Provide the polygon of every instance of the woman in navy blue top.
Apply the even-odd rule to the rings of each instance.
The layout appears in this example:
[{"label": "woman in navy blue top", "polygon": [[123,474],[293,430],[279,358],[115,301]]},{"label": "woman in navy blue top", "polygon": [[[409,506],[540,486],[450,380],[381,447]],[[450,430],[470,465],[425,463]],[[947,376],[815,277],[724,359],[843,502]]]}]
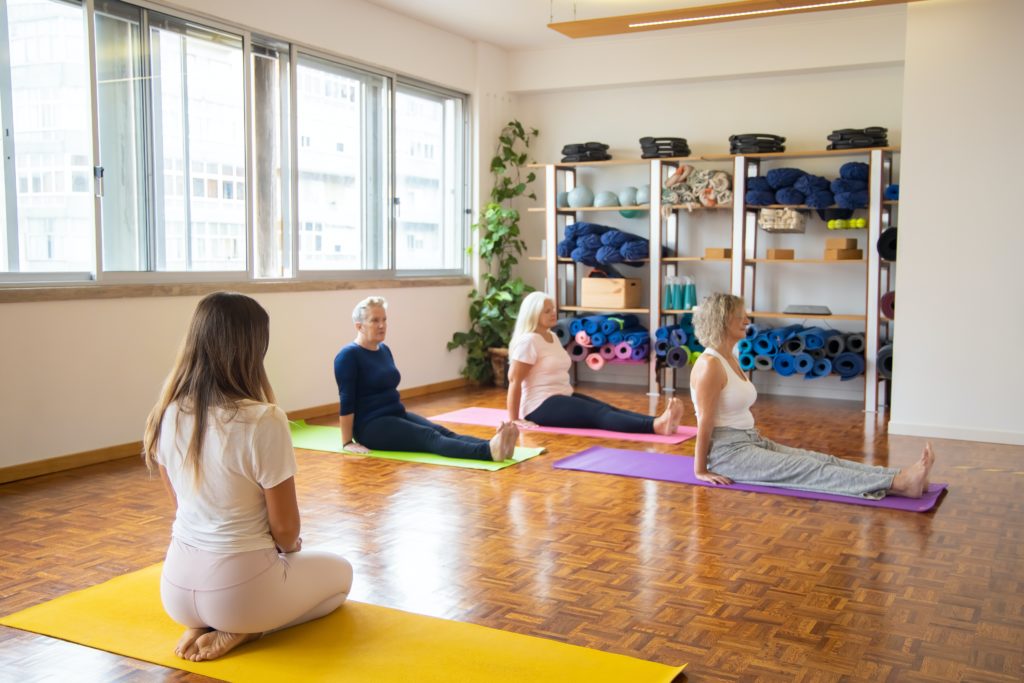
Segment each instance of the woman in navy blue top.
[{"label": "woman in navy blue top", "polygon": [[499,461],[511,458],[518,436],[518,429],[513,423],[502,423],[490,441],[470,436],[457,434],[416,414],[407,412],[400,400],[398,389],[400,375],[389,348],[383,342],[387,331],[386,301],[381,297],[370,297],[358,303],[353,312],[353,319],[357,333],[355,341],[342,348],[334,360],[335,375],[340,397],[340,422],[343,450],[355,453],[367,453],[371,450],[432,453],[451,457]]}]

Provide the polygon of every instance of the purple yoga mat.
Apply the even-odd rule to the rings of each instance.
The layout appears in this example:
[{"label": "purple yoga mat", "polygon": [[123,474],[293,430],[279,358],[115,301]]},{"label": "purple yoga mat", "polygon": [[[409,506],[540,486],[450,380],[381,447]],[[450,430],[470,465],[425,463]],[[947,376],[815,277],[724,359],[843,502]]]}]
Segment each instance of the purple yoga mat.
[{"label": "purple yoga mat", "polygon": [[710,484],[696,478],[693,472],[693,457],[689,456],[617,449],[600,446],[595,446],[557,461],[552,465],[556,468],[610,474],[759,493],[767,493],[792,497],[919,512],[924,512],[934,507],[940,495],[947,487],[947,483],[931,483],[923,498],[915,499],[889,495],[879,501],[848,496],[781,488],[733,483],[728,486]]}]

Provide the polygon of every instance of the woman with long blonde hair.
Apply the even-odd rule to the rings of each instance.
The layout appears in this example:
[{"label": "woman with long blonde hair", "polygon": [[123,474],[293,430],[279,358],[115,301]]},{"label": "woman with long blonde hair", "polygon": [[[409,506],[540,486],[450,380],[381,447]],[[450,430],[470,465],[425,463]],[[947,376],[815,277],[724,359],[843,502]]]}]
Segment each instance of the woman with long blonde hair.
[{"label": "woman with long blonde hair", "polygon": [[294,478],[296,465],[287,418],[277,405],[263,366],[269,343],[269,317],[257,301],[238,293],[216,292],[200,300],[174,365],[147,420],[144,442],[144,459],[151,471],[158,470],[177,509],[161,580],[161,596],[167,615],[187,628],[174,650],[179,657],[194,661],[213,659],[265,633],[328,615],[345,601],[352,583],[352,567],[345,559],[331,553],[303,550]]}]

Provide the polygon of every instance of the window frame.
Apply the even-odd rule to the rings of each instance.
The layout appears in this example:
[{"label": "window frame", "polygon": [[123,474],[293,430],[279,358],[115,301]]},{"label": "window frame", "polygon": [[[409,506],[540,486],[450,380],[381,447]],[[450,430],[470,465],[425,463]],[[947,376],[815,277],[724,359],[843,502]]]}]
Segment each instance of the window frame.
[{"label": "window frame", "polygon": [[[244,111],[245,206],[245,268],[231,271],[157,271],[155,258],[154,187],[152,138],[154,134],[148,101],[144,114],[147,208],[140,238],[147,242],[150,270],[126,271],[104,270],[103,185],[101,170],[95,0],[69,0],[82,8],[86,32],[92,147],[95,264],[93,272],[18,272],[10,267],[19,257],[17,238],[12,244],[9,233],[17,230],[17,180],[13,150],[13,136],[3,136],[4,178],[1,189],[5,194],[8,262],[0,273],[0,288],[12,286],[65,286],[71,284],[86,286],[220,282],[281,282],[423,278],[459,278],[471,276],[470,259],[465,248],[470,242],[472,147],[469,94],[359,62],[322,49],[234,23],[145,0],[122,0],[123,3],[164,17],[241,38]],[[303,270],[299,268],[300,226],[298,196],[298,166],[297,71],[300,55],[382,79],[381,129],[387,138],[378,159],[365,154],[362,164],[378,163],[383,186],[379,200],[379,221],[368,216],[364,205],[360,225],[364,240],[372,237],[383,244],[378,249],[382,259],[381,268],[350,270]],[[461,120],[457,125],[460,141],[458,182],[461,199],[458,232],[462,257],[458,267],[435,269],[397,269],[395,255],[397,232],[395,133],[395,100],[399,87],[421,91],[428,95],[461,99]],[[253,45],[273,46],[288,57],[288,83],[281,86],[280,126],[283,164],[287,159],[287,183],[282,182],[281,199],[290,244],[282,246],[280,257],[287,264],[281,277],[257,277],[254,176]],[[10,69],[0,69],[0,89],[7,87],[1,123],[5,129],[13,130]],[[0,63],[10,64],[6,7],[0,14],[0,57],[9,57]],[[149,21],[140,22],[141,30],[149,31]]]}]

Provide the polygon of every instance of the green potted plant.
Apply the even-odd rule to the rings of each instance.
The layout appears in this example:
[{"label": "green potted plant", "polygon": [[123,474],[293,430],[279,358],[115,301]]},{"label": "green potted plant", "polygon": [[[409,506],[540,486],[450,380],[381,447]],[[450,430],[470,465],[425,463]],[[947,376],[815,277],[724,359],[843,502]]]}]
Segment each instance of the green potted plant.
[{"label": "green potted plant", "polygon": [[[526,248],[519,229],[520,213],[511,206],[514,199],[527,193],[528,185],[537,178],[534,172],[523,173],[531,140],[538,135],[537,129],[527,129],[517,120],[508,122],[499,135],[497,149],[490,165],[494,180],[489,202],[481,211],[479,219],[472,227],[479,232],[479,256],[484,263],[480,287],[469,292],[470,304],[469,314],[471,325],[468,331],[455,333],[446,347],[451,350],[461,347],[466,348],[467,360],[461,375],[481,384],[491,381],[502,387],[507,381],[508,345],[513,331],[518,310],[524,296],[532,290],[520,277],[511,277],[511,271]],[[527,197],[537,199],[532,192]]]}]

